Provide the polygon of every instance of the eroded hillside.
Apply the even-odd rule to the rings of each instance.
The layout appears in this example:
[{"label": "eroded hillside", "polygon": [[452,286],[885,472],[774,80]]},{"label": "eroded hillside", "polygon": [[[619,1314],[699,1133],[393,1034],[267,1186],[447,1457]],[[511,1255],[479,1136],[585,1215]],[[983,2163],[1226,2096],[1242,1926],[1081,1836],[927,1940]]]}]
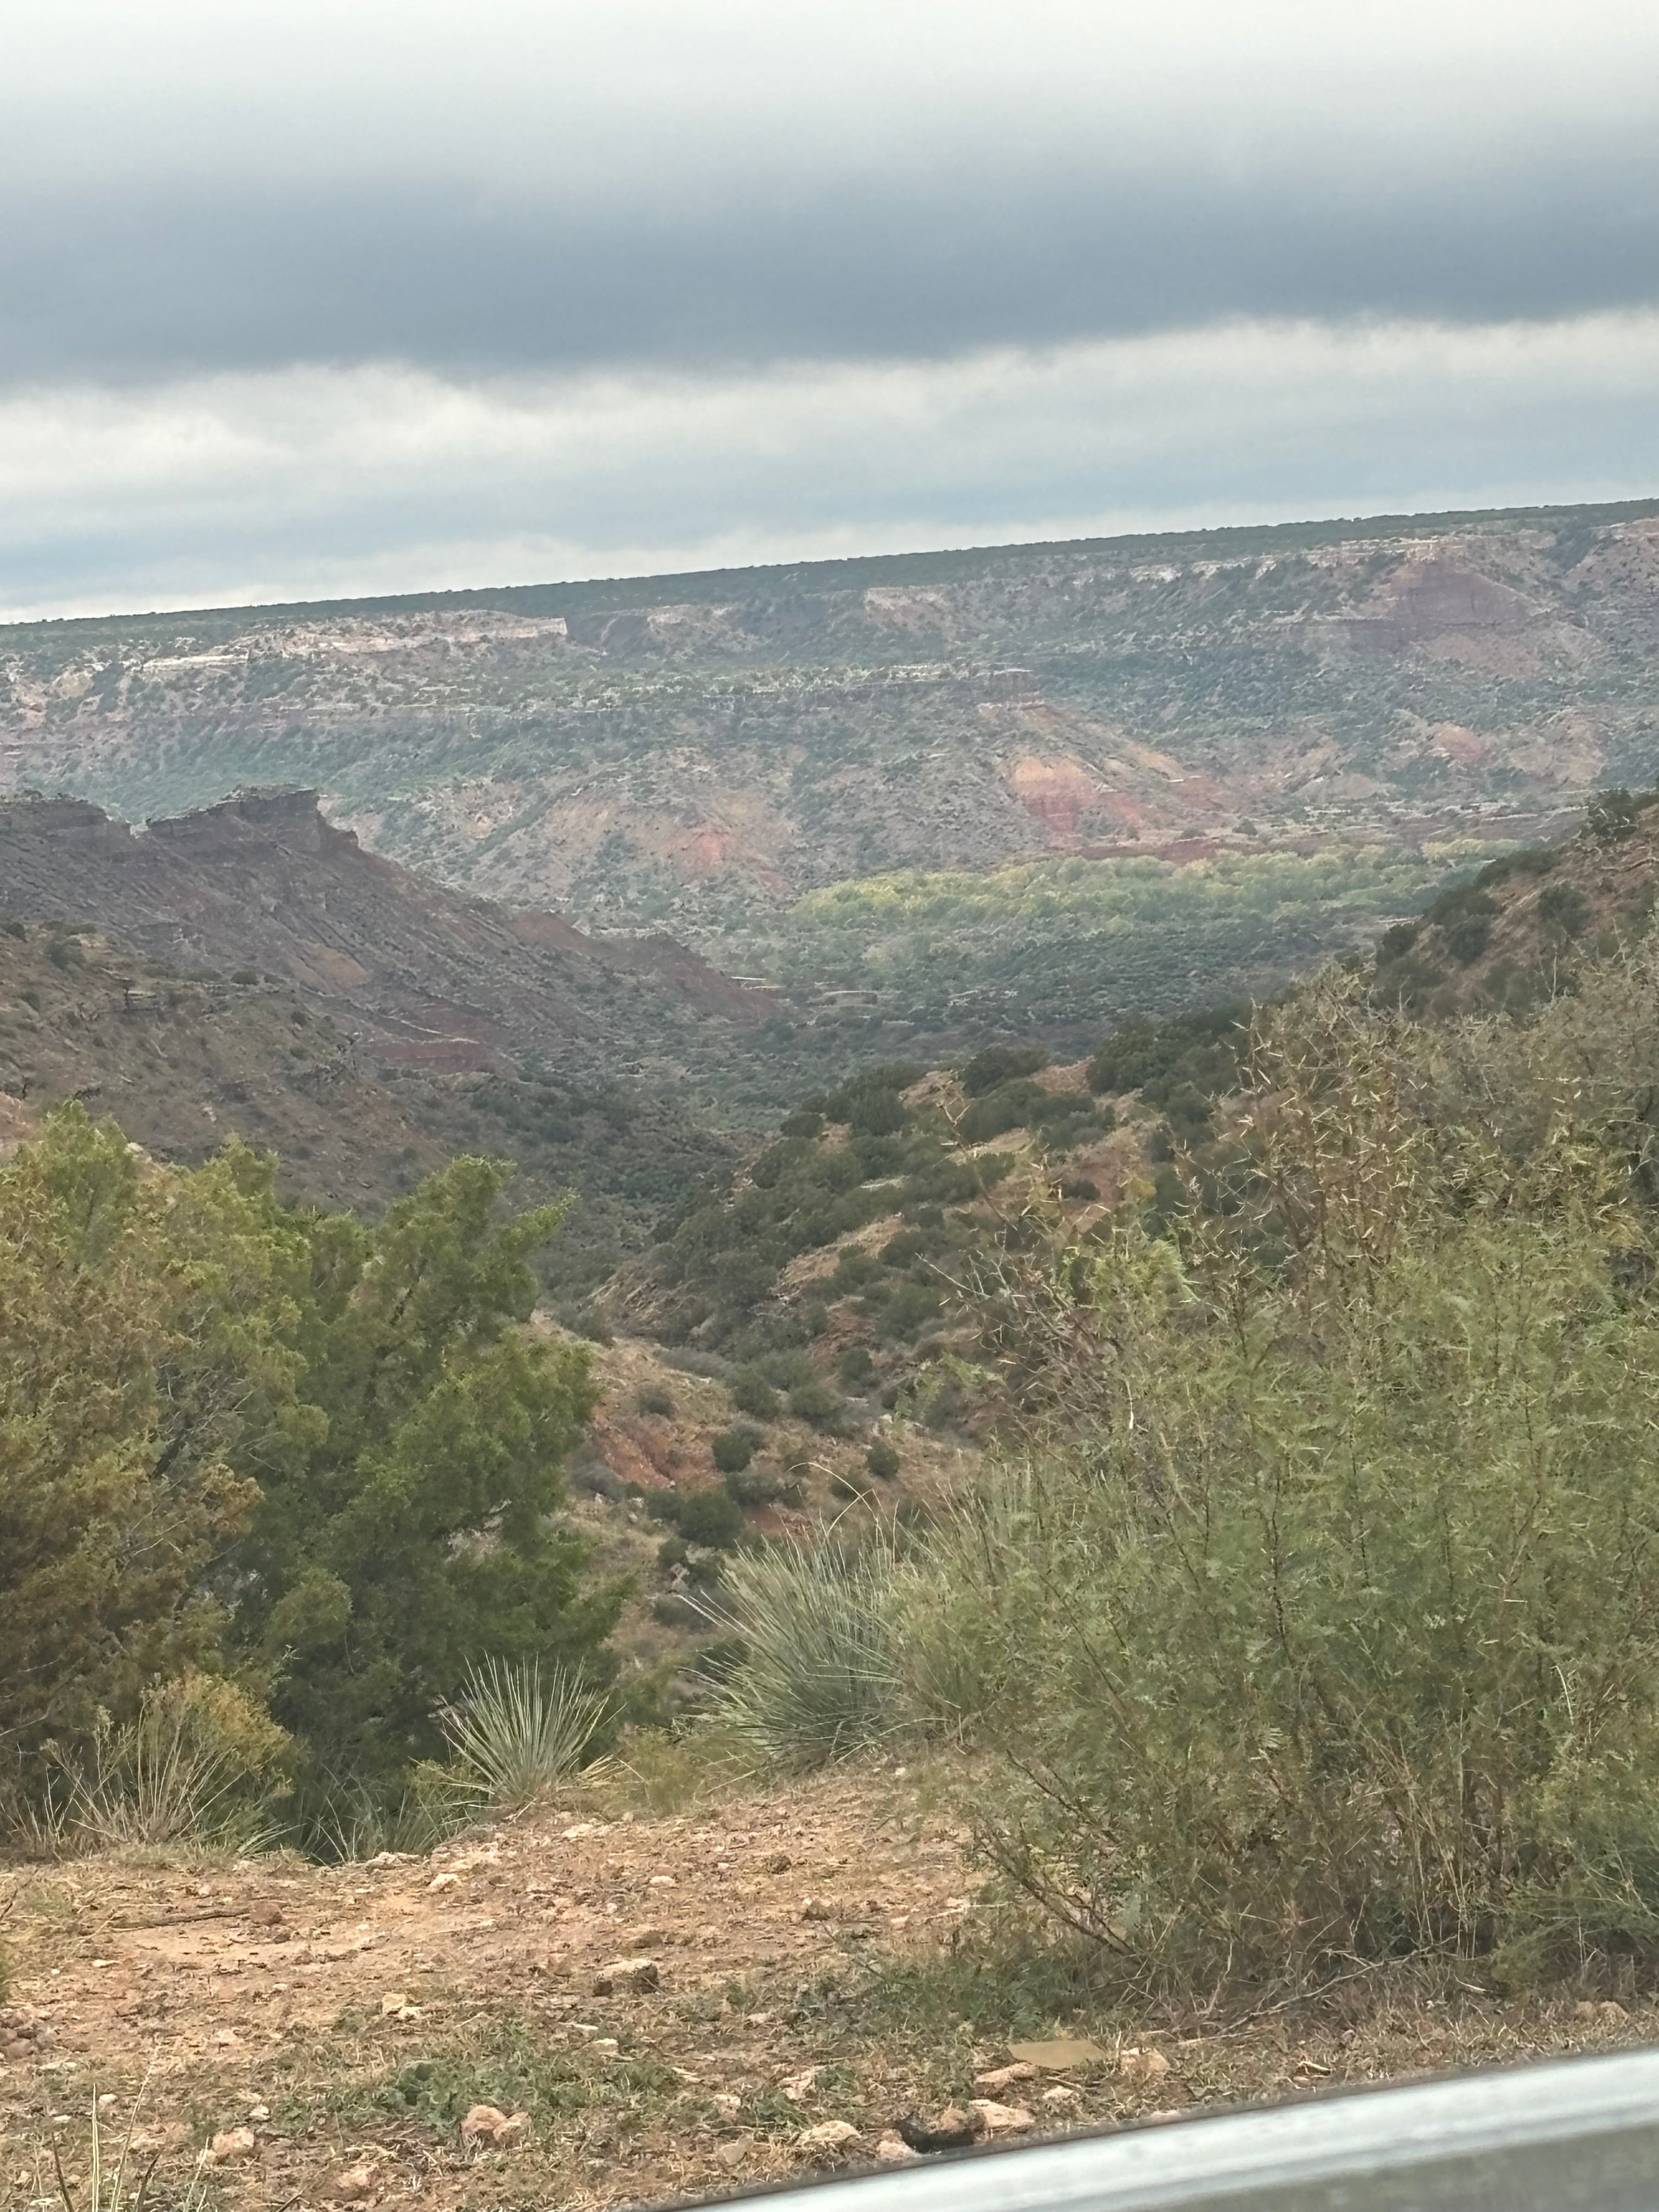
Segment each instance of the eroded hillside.
[{"label": "eroded hillside", "polygon": [[740,1049],[769,1006],[666,939],[599,945],[548,911],[507,911],[423,882],[326,823],[309,794],[249,796],[137,833],[84,802],[18,801],[0,811],[0,1110],[16,1126],[68,1097],[82,1097],[160,1158],[194,1161],[233,1134],[280,1155],[289,1188],[313,1199],[374,1210],[458,1151],[507,1155],[520,1163],[521,1199],[574,1195],[554,1273],[572,1291],[605,1274],[695,1179],[731,1157],[730,1142],[697,1108],[699,1078],[751,1064]]},{"label": "eroded hillside", "polygon": [[730,1143],[699,1125],[673,1097],[641,1084],[611,1085],[486,1066],[449,1070],[390,1062],[361,1043],[342,1011],[283,981],[247,969],[185,974],[99,932],[9,917],[0,927],[0,1152],[35,1131],[52,1107],[78,1097],[93,1115],[113,1118],[157,1159],[196,1164],[233,1137],[278,1156],[284,1190],[299,1198],[375,1212],[459,1152],[510,1156],[519,1167],[515,1194],[523,1203],[568,1196],[571,1208],[544,1264],[549,1287],[574,1300],[641,1243],[665,1203],[731,1158]]},{"label": "eroded hillside", "polygon": [[1474,822],[1523,835],[1606,779],[1648,780],[1659,744],[1651,700],[1659,577],[1659,514],[1639,505],[1129,539],[394,601],[21,626],[0,635],[0,781],[81,792],[137,817],[212,801],[240,782],[305,781],[378,848],[479,891],[634,927],[659,916],[709,935],[829,884],[899,868],[981,870],[1048,856],[1255,847],[1296,833],[1399,841]]},{"label": "eroded hillside", "polygon": [[25,800],[0,807],[0,886],[12,911],[64,923],[88,921],[150,955],[179,964],[257,968],[339,1007],[364,1045],[386,1061],[450,1070],[485,1069],[529,1056],[562,1068],[579,1063],[593,1077],[684,1068],[684,1056],[701,1053],[707,1024],[753,1026],[771,1011],[765,995],[741,988],[678,946],[647,940],[599,945],[548,910],[508,910],[459,896],[360,847],[356,836],[325,821],[312,792],[247,793],[197,813],[155,821],[142,835],[86,803]]}]

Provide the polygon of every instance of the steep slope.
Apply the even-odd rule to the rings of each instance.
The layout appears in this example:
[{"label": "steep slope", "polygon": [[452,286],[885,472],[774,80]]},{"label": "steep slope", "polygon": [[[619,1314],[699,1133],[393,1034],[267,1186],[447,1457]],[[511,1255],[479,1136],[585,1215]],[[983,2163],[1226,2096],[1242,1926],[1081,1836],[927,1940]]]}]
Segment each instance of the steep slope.
[{"label": "steep slope", "polygon": [[1053,855],[1193,849],[1192,840],[1276,843],[1290,833],[1395,841],[1480,822],[1522,836],[1609,776],[1645,781],[1659,761],[1652,689],[1659,616],[1659,506],[1645,504],[1200,533],[374,602],[21,626],[0,634],[0,785],[68,788],[138,814],[203,804],[241,781],[314,783],[374,847],[477,890],[633,925],[665,916],[702,941],[825,885],[901,867],[982,869]]},{"label": "steep slope", "polygon": [[1632,794],[1617,790],[1591,807],[1585,828],[1565,842],[1517,850],[1486,865],[1468,882],[1439,895],[1419,920],[1398,923],[1383,934],[1376,948],[1376,983],[1379,994],[1430,1016],[1498,1009],[1522,1015],[1547,999],[1571,991],[1585,964],[1616,957],[1650,932],[1659,893],[1659,791]]},{"label": "steep slope", "polygon": [[289,988],[271,982],[192,980],[139,958],[104,935],[9,920],[0,931],[0,1138],[15,1139],[63,1100],[79,1097],[94,1115],[116,1116],[131,1138],[160,1158],[198,1161],[233,1134],[281,1152],[293,1185],[331,1203],[374,1205],[444,1155],[386,1082],[378,1080],[343,1031]]},{"label": "steep slope", "polygon": [[[633,1326],[770,1373],[811,1372],[863,1403],[907,1404],[945,1425],[976,1414],[956,1385],[996,1303],[997,1253],[1034,1231],[1085,1239],[1124,1199],[1166,1220],[1188,1201],[1192,1178],[1224,1212],[1227,1181],[1237,1170],[1238,1069],[1250,1006],[1216,998],[1158,1021],[1137,1014],[1109,1025],[1087,1061],[1051,1065],[1036,1025],[956,1066],[899,1062],[872,1068],[807,1100],[749,1160],[690,1193],[610,1293]],[[1518,1018],[1497,1028],[1516,1036],[1530,1017],[1620,1003],[1621,963],[1651,931],[1659,897],[1659,791],[1606,793],[1572,836],[1503,854],[1346,958],[1376,1004],[1434,1024],[1466,1013]],[[1650,1128],[1656,1118],[1650,1098],[1638,1117]]]},{"label": "steep slope", "polygon": [[729,1157],[729,1146],[696,1105],[701,1079],[744,1062],[745,1040],[770,1005],[667,941],[597,944],[550,912],[511,912],[427,884],[325,822],[310,793],[252,794],[137,833],[85,802],[23,800],[0,808],[0,1082],[6,1118],[80,1094],[159,1156],[195,1159],[233,1132],[279,1153],[292,1188],[326,1201],[374,1208],[458,1150],[502,1152],[520,1162],[523,1200],[574,1190],[578,1204],[551,1261],[551,1280],[574,1295],[611,1269],[692,1180]]},{"label": "steep slope", "polygon": [[0,1152],[29,1133],[49,1108],[77,1097],[159,1158],[196,1163],[233,1135],[278,1155],[283,1188],[299,1197],[374,1212],[459,1151],[505,1154],[519,1163],[518,1203],[572,1194],[572,1212],[544,1263],[549,1288],[568,1304],[646,1242],[650,1223],[696,1181],[730,1158],[730,1143],[701,1126],[673,1093],[638,1083],[608,1085],[477,1067],[453,1072],[387,1061],[366,1050],[321,1000],[270,977],[184,975],[98,933],[12,919],[0,924]]},{"label": "steep slope", "polygon": [[200,813],[155,822],[140,834],[84,802],[21,801],[0,807],[0,895],[15,913],[65,923],[89,922],[141,951],[177,965],[269,973],[339,1012],[364,1049],[386,1062],[453,1071],[530,1064],[592,1081],[645,1073],[677,1074],[713,1049],[708,1036],[754,1024],[769,1010],[765,997],[734,985],[680,947],[633,941],[603,946],[550,912],[512,912],[450,893],[362,848],[355,835],[326,823],[311,792],[244,794]]}]

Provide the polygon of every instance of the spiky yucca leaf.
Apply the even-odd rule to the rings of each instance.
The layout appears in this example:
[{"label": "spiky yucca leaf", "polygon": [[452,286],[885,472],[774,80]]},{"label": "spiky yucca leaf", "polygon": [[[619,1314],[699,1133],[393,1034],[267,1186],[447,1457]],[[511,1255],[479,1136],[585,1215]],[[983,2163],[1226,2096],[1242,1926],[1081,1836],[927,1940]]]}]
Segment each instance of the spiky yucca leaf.
[{"label": "spiky yucca leaf", "polygon": [[889,1546],[878,1541],[851,1555],[827,1544],[810,1548],[783,1548],[738,1559],[729,1571],[719,1624],[744,1644],[744,1657],[720,1686],[716,1715],[736,1738],[770,1765],[800,1768],[821,1765],[885,1741],[906,1724],[908,1712],[896,1645],[896,1596],[905,1571]]},{"label": "spiky yucca leaf", "polygon": [[522,1809],[545,1796],[588,1762],[588,1754],[610,1715],[610,1698],[562,1668],[550,1668],[544,1677],[537,1662],[507,1663],[493,1660],[471,1669],[461,1697],[439,1717],[441,1727],[451,1751],[458,1784],[492,1808],[505,1812]]}]

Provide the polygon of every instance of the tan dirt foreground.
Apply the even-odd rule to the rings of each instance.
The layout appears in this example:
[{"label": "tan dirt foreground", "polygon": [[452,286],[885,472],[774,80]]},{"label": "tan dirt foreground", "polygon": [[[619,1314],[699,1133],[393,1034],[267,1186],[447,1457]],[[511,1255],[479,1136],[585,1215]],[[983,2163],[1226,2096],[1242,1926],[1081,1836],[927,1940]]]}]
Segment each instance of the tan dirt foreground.
[{"label": "tan dirt foreground", "polygon": [[733,1789],[717,1808],[668,1817],[580,1809],[472,1832],[430,1856],[319,1869],[293,1858],[147,1865],[110,1858],[0,1870],[13,1987],[0,2008],[0,2203],[21,2208],[52,2192],[52,2146],[83,2173],[94,2098],[118,2136],[149,2073],[137,2128],[143,2163],[159,2159],[152,2203],[177,2203],[201,2148],[213,2145],[210,2196],[233,2212],[335,2205],[596,2208],[732,2191],[819,2167],[907,2155],[895,2125],[951,2106],[979,2132],[1026,2134],[1398,2073],[1637,2040],[1659,2026],[1647,2003],[1583,1997],[1517,2008],[1468,1992],[1449,2003],[1347,1992],[1345,2009],[1290,2008],[1231,2030],[1106,2016],[1024,2023],[1024,2034],[1093,2038],[1092,2051],[1044,2053],[1036,2066],[988,2027],[916,1995],[929,1965],[971,1948],[981,1918],[956,1834],[919,1807],[902,1771],[861,1770],[767,1793]]}]

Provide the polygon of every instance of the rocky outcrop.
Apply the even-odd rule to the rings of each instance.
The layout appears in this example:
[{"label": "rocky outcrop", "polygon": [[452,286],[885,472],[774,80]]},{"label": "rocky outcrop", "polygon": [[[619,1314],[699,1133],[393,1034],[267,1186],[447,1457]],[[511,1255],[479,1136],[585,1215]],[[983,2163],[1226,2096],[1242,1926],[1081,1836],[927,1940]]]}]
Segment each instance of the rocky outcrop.
[{"label": "rocky outcrop", "polygon": [[28,918],[93,926],[171,966],[276,976],[330,1006],[380,1060],[450,1073],[529,1060],[599,1075],[649,1059],[719,1048],[699,1035],[706,1024],[750,1024],[770,1011],[770,996],[735,985],[672,940],[598,941],[553,914],[515,911],[453,893],[362,848],[356,834],[327,822],[312,790],[259,790],[136,830],[85,802],[21,799],[0,805],[0,907]]}]

